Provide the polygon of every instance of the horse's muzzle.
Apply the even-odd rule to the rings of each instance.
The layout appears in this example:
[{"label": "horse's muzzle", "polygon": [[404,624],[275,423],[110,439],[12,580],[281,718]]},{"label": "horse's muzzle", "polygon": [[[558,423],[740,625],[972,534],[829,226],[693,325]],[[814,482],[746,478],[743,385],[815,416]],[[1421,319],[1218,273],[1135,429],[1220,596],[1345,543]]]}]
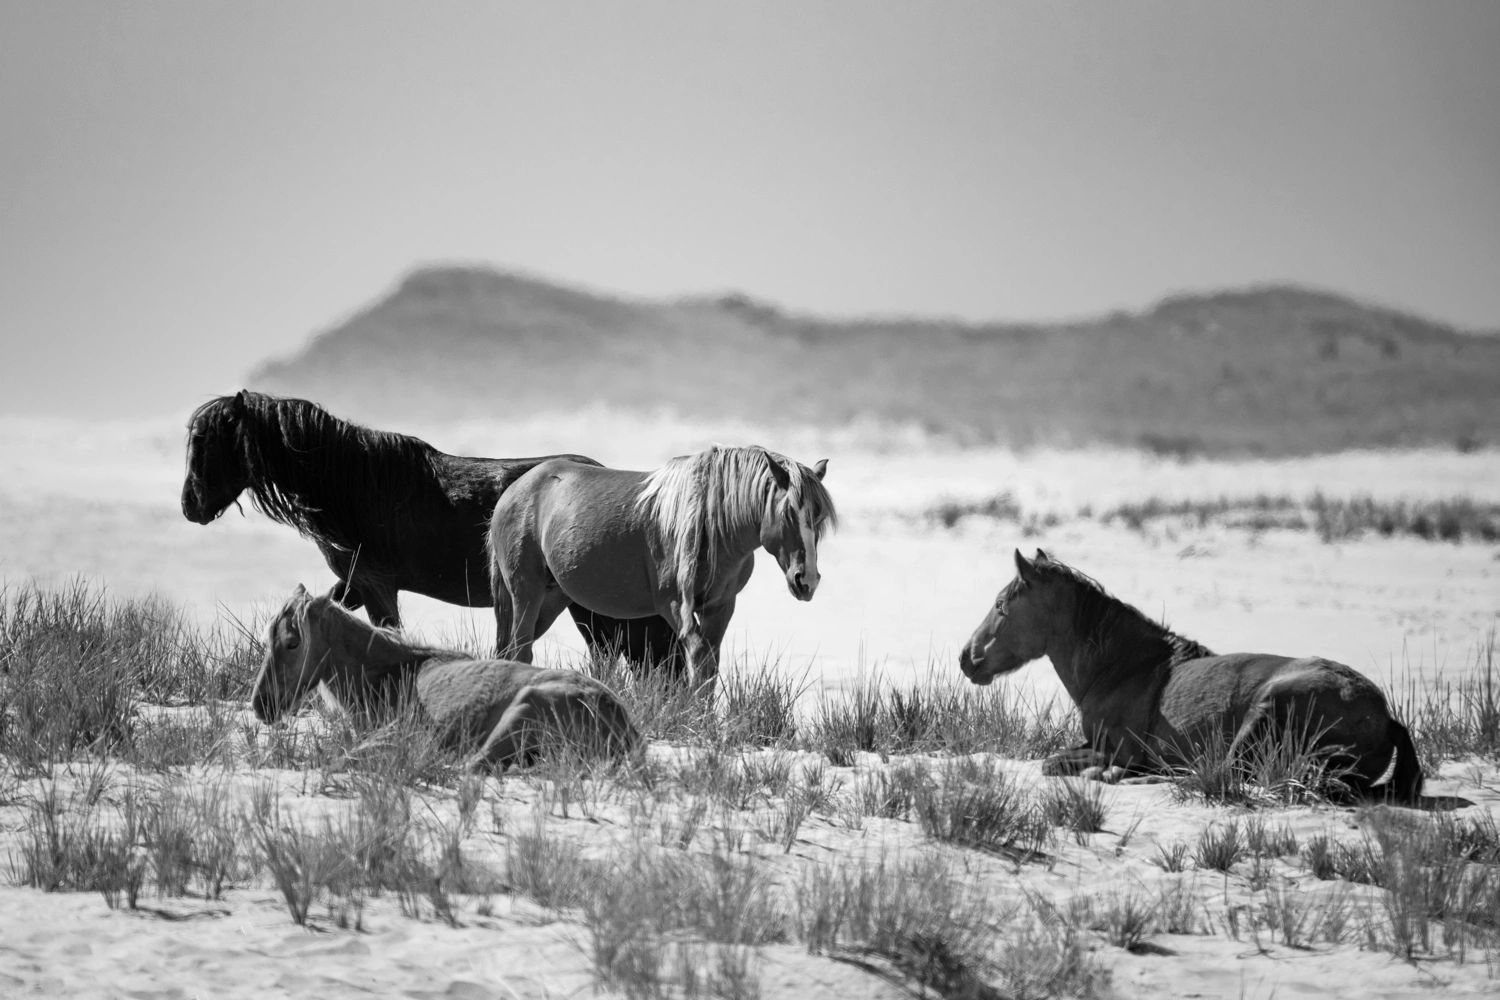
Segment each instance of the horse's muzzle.
[{"label": "horse's muzzle", "polygon": [[184,517],[191,522],[201,525],[205,525],[209,524],[216,519],[215,516],[196,509],[190,509],[188,505],[184,503],[183,510]]},{"label": "horse's muzzle", "polygon": [[206,525],[215,520],[222,510],[217,511],[211,510],[209,505],[190,484],[185,484],[181,496],[181,507],[184,517],[191,522],[201,525]]},{"label": "horse's muzzle", "polygon": [[785,570],[785,578],[790,592],[797,600],[805,602],[811,600],[817,590],[821,577],[815,570],[810,575],[802,565],[794,564]]},{"label": "horse's muzzle", "polygon": [[959,666],[964,675],[974,684],[983,686],[989,684],[994,680],[995,672],[985,670],[987,648],[976,657],[971,643],[966,643],[962,648],[959,655]]}]

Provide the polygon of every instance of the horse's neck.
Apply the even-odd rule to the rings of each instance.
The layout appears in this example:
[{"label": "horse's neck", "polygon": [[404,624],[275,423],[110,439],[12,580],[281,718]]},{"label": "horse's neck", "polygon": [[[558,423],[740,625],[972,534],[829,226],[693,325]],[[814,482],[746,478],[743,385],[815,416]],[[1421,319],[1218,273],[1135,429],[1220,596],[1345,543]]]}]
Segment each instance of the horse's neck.
[{"label": "horse's neck", "polygon": [[[280,440],[279,445],[262,449],[253,456],[253,475],[274,483],[277,490],[293,500],[295,527],[341,546],[368,546],[382,539],[378,527],[388,519],[378,515],[371,524],[371,501],[390,500],[395,483],[377,481],[391,476],[388,464],[370,451],[372,446],[355,440],[362,429],[328,417],[328,425],[315,429],[300,427]],[[415,460],[400,463],[401,491],[410,491],[419,484],[426,464]],[[424,443],[412,439],[410,443],[420,451],[430,451]]]},{"label": "horse's neck", "polygon": [[1047,652],[1074,702],[1081,705],[1091,692],[1112,688],[1122,683],[1140,684],[1171,661],[1175,652],[1174,637],[1169,631],[1146,620],[1127,606],[1107,597],[1110,604],[1097,620],[1083,627],[1075,620],[1055,623]]},{"label": "horse's neck", "polygon": [[[761,547],[761,527],[759,521],[735,526],[732,531],[723,532],[717,539],[705,528],[700,530],[692,580],[695,597],[706,596],[720,580],[730,575]],[[678,580],[680,586],[688,581]],[[711,565],[714,572],[708,572]],[[710,555],[710,545],[714,549]]]},{"label": "horse's neck", "polygon": [[416,649],[379,630],[362,627],[358,622],[350,622],[351,627],[326,636],[335,662],[328,671],[330,687],[346,687],[352,691],[361,687],[376,688],[395,681],[416,668],[429,657],[426,651]]}]

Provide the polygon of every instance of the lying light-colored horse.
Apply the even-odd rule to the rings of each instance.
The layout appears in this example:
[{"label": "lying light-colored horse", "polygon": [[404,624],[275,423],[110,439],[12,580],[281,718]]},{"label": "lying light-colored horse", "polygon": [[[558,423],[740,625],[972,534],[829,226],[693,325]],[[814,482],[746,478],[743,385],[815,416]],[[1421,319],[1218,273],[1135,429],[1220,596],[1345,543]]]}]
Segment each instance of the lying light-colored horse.
[{"label": "lying light-colored horse", "polygon": [[972,682],[983,685],[1045,654],[1081,713],[1086,744],[1046,759],[1043,774],[1083,774],[1109,781],[1185,763],[1213,738],[1233,734],[1228,757],[1233,762],[1264,739],[1287,739],[1290,726],[1313,736],[1315,746],[1326,751],[1351,793],[1369,795],[1395,755],[1394,776],[1377,790],[1398,801],[1416,801],[1424,780],[1408,730],[1392,717],[1384,695],[1372,681],[1346,665],[1320,658],[1296,658],[1258,653],[1218,655],[1152,621],[1135,608],[1107,594],[1096,582],[1038,550],[1034,562],[1015,552],[1016,578],[1005,588],[960,655],[960,667]]},{"label": "lying light-colored horse", "polygon": [[293,709],[321,681],[339,704],[365,716],[392,709],[405,689],[413,691],[423,715],[436,729],[446,745],[474,751],[470,766],[496,768],[532,762],[542,748],[561,745],[587,756],[622,756],[633,752],[641,740],[623,705],[607,686],[583,674],[503,660],[477,660],[461,652],[418,645],[402,638],[396,631],[375,627],[355,617],[326,596],[311,596],[301,584],[269,626],[264,661],[255,683],[251,702],[259,719],[271,723]]},{"label": "lying light-colored horse", "polygon": [[492,516],[489,542],[499,653],[529,662],[533,643],[571,601],[621,619],[660,614],[678,633],[697,684],[710,686],[716,677],[720,647],[739,593],[751,576],[756,548],[763,548],[777,559],[793,597],[811,600],[819,583],[817,548],[822,533],[837,521],[833,502],[823,484],[826,459],[810,468],[760,447],[715,448],[673,460],[652,473],[597,468],[563,460],[544,461],[520,478],[501,497]]}]

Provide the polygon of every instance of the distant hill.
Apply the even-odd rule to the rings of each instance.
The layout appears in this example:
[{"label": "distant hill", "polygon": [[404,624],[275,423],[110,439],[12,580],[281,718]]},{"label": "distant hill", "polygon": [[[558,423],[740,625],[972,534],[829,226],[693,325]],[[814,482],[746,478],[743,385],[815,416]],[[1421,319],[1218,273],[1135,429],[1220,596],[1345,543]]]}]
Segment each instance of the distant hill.
[{"label": "distant hill", "polygon": [[414,272],[389,294],[290,357],[265,363],[249,379],[255,388],[312,398],[350,415],[495,416],[592,404],[779,422],[845,422],[861,416],[912,423],[964,441],[1128,445],[1181,453],[1297,454],[1366,446],[1435,444],[1460,447],[1500,445],[1500,336],[1474,334],[1327,293],[1280,285],[1169,298],[1147,311],[1056,324],[972,323],[918,318],[841,320],[800,315],[739,295],[672,301],[639,301],[600,295],[511,274],[476,268],[432,268]]}]

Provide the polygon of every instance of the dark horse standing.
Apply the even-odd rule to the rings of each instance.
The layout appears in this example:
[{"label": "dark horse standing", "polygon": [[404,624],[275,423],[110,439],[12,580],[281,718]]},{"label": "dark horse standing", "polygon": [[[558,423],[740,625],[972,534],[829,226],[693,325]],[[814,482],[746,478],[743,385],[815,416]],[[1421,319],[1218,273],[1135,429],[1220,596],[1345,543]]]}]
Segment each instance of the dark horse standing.
[{"label": "dark horse standing", "polygon": [[[492,512],[502,492],[538,463],[554,457],[597,467],[595,460],[577,455],[506,459],[455,456],[439,451],[416,437],[370,429],[341,420],[310,401],[245,391],[208,401],[194,412],[188,424],[187,469],[181,500],[184,517],[198,524],[210,524],[247,490],[255,506],[273,520],[293,527],[315,543],[339,581],[329,595],[351,611],[364,606],[375,625],[399,627],[398,591],[407,590],[461,606],[488,607],[492,602],[485,543]],[[569,610],[592,651],[622,652],[633,661],[655,663],[671,671],[681,669],[680,648],[672,627],[660,618],[619,619],[597,614],[575,603]]]}]

